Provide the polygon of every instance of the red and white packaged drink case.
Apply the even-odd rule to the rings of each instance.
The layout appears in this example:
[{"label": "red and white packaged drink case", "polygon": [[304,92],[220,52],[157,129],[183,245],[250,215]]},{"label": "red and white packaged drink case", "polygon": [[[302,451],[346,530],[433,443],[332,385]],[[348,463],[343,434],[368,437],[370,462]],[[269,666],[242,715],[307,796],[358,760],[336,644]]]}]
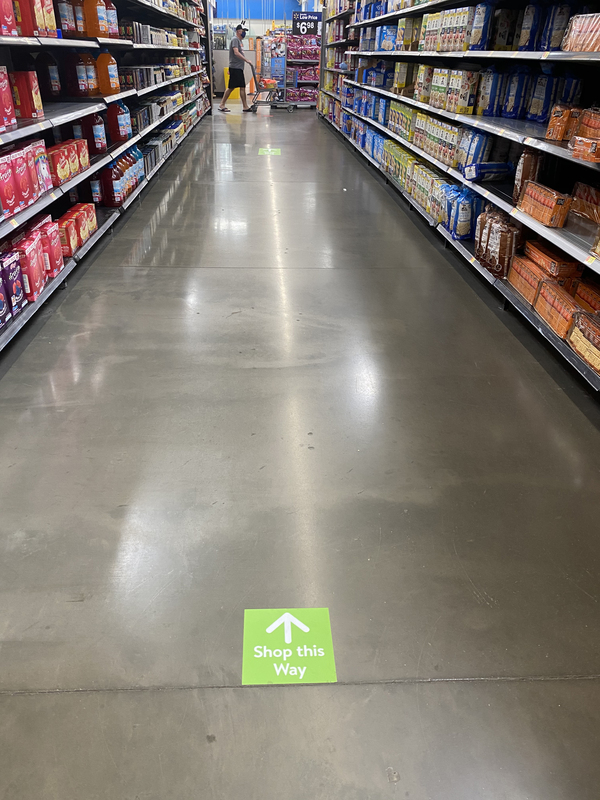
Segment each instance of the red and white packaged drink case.
[{"label": "red and white packaged drink case", "polygon": [[27,162],[27,156],[24,149],[16,150],[11,153],[11,163],[13,172],[15,187],[15,192],[19,205],[19,209],[26,208],[34,202],[33,197],[33,188]]},{"label": "red and white packaged drink case", "polygon": [[15,251],[11,251],[6,253],[0,254],[0,279],[3,283],[7,292],[8,297],[11,308],[13,318],[27,305],[28,301],[25,295],[24,286],[24,280],[21,268],[19,254]]},{"label": "red and white packaged drink case", "polygon": [[43,249],[45,271],[48,279],[56,277],[64,267],[64,262],[58,222],[53,221],[47,223],[40,228],[42,251]]},{"label": "red and white packaged drink case", "polygon": [[25,294],[29,302],[33,302],[37,300],[44,287],[46,279],[43,258],[43,251],[41,245],[41,235],[36,231],[29,237],[17,243],[15,250],[19,255],[23,277]]},{"label": "red and white packaged drink case", "polygon": [[0,66],[0,119],[6,130],[16,126],[16,116],[14,106],[14,102],[7,69],[6,66]]},{"label": "red and white packaged drink case", "polygon": [[10,152],[8,154],[0,158],[0,201],[2,206],[4,218],[9,218],[19,211],[19,202],[15,186],[15,181],[12,168],[12,158]]}]

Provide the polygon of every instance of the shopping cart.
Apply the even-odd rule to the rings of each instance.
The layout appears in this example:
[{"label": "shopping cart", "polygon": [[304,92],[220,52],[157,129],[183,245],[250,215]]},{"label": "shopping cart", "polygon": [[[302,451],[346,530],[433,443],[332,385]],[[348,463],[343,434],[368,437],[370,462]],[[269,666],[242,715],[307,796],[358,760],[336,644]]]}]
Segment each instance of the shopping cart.
[{"label": "shopping cart", "polygon": [[251,64],[252,71],[255,84],[255,91],[251,99],[250,108],[252,112],[256,113],[259,106],[281,107],[286,106],[289,112],[293,112],[295,106],[286,104],[277,95],[285,91],[277,86],[277,81],[271,78],[266,78],[261,75],[257,76],[255,68],[253,64]]}]

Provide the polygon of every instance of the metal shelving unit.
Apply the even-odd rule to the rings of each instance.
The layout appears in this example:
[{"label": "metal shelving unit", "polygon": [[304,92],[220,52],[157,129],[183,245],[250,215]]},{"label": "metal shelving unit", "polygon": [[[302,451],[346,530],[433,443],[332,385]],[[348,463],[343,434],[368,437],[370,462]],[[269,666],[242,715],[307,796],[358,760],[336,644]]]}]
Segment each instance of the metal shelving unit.
[{"label": "metal shelving unit", "polygon": [[499,292],[505,301],[521,315],[548,341],[594,390],[600,391],[600,376],[585,363],[545,322],[512,287],[506,280],[496,278],[478,262],[474,255],[472,242],[454,240],[449,232],[439,224],[401,188],[393,178],[381,168],[380,164],[366,153],[348,136],[335,125],[325,116],[319,115],[367,161],[380,173],[388,184],[392,185],[424,219],[431,226],[442,236],[447,244],[451,246],[492,286]]},{"label": "metal shelving unit", "polygon": [[356,51],[356,55],[367,57],[380,57],[393,58],[402,60],[407,57],[431,59],[435,58],[466,59],[470,62],[491,59],[497,60],[501,59],[535,61],[588,62],[600,62],[600,53],[596,52],[585,53],[554,51],[474,51],[468,50],[459,52],[429,51]]},{"label": "metal shelving unit", "polygon": [[[87,180],[121,154],[150,134],[160,125],[201,97],[203,84],[197,71],[138,90],[130,89],[113,95],[44,103],[44,119],[20,121],[15,128],[0,135],[0,145],[6,145],[27,138],[37,138],[61,126],[95,113],[106,111],[110,104],[122,99],[138,97],[162,90],[174,84],[196,78],[200,90],[190,99],[177,106],[128,140],[118,144],[105,153],[92,159],[88,168],[61,185],[44,194],[33,204],[7,220],[0,220],[0,239],[11,234],[41,211],[48,209],[78,185]],[[185,1],[201,9],[199,25],[159,7],[148,0],[118,0],[120,15],[132,15],[132,8],[145,12],[139,15],[146,21],[169,28],[186,28],[190,30],[190,47],[138,44],[128,39],[99,38],[81,39],[68,39],[45,37],[16,37],[0,36],[0,47],[21,49],[56,48],[56,57],[61,58],[61,48],[97,50],[101,47],[115,48],[117,57],[125,50],[159,50],[195,53],[206,67],[210,79],[211,73],[211,59],[210,40],[200,31],[208,29],[208,14],[202,5],[194,0]],[[0,333],[0,351],[7,346],[74,270],[77,265],[112,228],[115,222],[128,211],[149,185],[151,180],[178,149],[192,131],[211,110],[210,105],[197,118],[172,149],[156,165],[120,207],[113,209],[97,208],[98,229],[66,264],[59,275],[47,283],[36,302],[28,304]],[[206,49],[205,57],[200,49],[202,36]],[[204,87],[210,99],[210,85]],[[4,63],[11,61],[8,56]]]}]

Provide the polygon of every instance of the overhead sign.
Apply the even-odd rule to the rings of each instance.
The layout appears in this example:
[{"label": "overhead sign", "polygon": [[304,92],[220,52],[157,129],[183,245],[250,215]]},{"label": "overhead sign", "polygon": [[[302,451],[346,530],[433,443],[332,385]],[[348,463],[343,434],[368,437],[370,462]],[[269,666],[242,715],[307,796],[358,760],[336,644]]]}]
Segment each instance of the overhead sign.
[{"label": "overhead sign", "polygon": [[329,612],[327,608],[310,608],[306,609],[246,609],[244,617],[242,685],[252,685],[306,683],[328,683],[337,681]]},{"label": "overhead sign", "polygon": [[321,31],[322,12],[309,12],[295,11],[292,15],[292,35],[319,35]]}]

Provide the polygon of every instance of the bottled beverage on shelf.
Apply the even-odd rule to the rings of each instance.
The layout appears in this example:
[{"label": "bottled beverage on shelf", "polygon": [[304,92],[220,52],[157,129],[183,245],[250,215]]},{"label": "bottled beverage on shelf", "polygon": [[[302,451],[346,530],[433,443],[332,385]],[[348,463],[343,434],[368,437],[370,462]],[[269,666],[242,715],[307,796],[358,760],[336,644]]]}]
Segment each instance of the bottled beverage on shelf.
[{"label": "bottled beverage on shelf", "polygon": [[103,198],[101,178],[101,174],[97,172],[90,178],[90,188],[92,200],[96,205],[103,204]]},{"label": "bottled beverage on shelf", "polygon": [[76,32],[76,37],[84,37],[88,36],[85,15],[84,0],[73,0],[73,9]]},{"label": "bottled beverage on shelf", "polygon": [[103,204],[108,207],[118,207],[122,205],[124,201],[123,190],[123,173],[115,161],[112,161],[102,170],[100,180],[103,199]]},{"label": "bottled beverage on shelf", "polygon": [[83,120],[83,133],[88,142],[88,147],[90,155],[97,155],[107,152],[107,139],[104,121],[98,113],[86,116]]},{"label": "bottled beverage on shelf", "polygon": [[110,104],[107,113],[107,118],[110,138],[112,142],[122,142],[126,141],[132,137],[132,130],[131,119],[129,110],[122,100]]},{"label": "bottled beverage on shelf", "polygon": [[62,31],[63,38],[73,38],[76,31],[74,12],[71,0],[57,0],[55,5],[56,11],[55,15],[58,29]]},{"label": "bottled beverage on shelf", "polygon": [[137,145],[134,145],[131,150],[132,153],[136,159],[137,165],[138,178],[140,182],[144,179],[145,175],[145,170],[144,159],[143,155],[141,151]]},{"label": "bottled beverage on shelf", "polygon": [[118,20],[117,9],[112,0],[105,0],[108,30],[108,34],[110,38],[119,38],[119,24]]},{"label": "bottled beverage on shelf", "polygon": [[75,53],[67,53],[65,59],[65,68],[67,91],[70,96],[77,97],[87,97],[89,92],[86,67],[85,63],[79,54]]},{"label": "bottled beverage on shelf", "polygon": [[120,88],[118,70],[118,66],[116,61],[106,48],[103,48],[96,61],[98,73],[100,90],[103,95],[119,94]]},{"label": "bottled beverage on shelf", "polygon": [[117,163],[124,175],[124,200],[133,192],[137,185],[137,181],[134,168],[135,159],[132,158],[127,152],[118,157]]},{"label": "bottled beverage on shelf", "polygon": [[86,29],[88,37],[108,37],[108,25],[106,9],[104,0],[84,0],[84,8]]},{"label": "bottled beverage on shelf", "polygon": [[96,62],[90,54],[81,52],[80,57],[85,66],[88,85],[88,96],[96,96],[100,94],[98,74]]},{"label": "bottled beverage on shelf", "polygon": [[61,96],[61,84],[58,63],[54,56],[47,52],[41,52],[37,57],[35,61],[35,69],[37,73],[39,86],[43,101],[48,102],[56,101]]}]

